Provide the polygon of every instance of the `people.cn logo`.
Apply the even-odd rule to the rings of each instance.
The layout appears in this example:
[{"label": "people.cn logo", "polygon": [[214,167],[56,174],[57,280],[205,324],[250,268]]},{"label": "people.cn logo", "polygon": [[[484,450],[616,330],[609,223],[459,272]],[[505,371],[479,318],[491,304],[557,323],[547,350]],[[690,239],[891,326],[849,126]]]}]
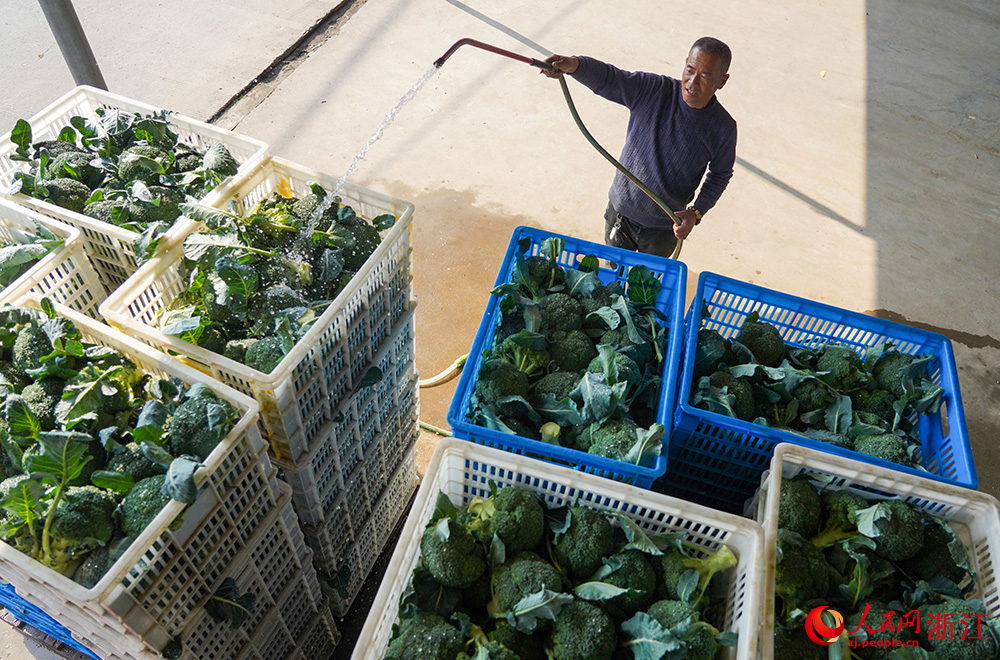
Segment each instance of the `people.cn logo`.
[{"label": "people.cn logo", "polygon": [[[845,627],[843,616],[837,611],[824,606],[820,606],[813,609],[807,616],[804,623],[806,633],[810,640],[817,644],[824,645],[830,645],[836,642]],[[823,621],[822,615],[825,610],[833,619],[835,624],[832,628]]]}]

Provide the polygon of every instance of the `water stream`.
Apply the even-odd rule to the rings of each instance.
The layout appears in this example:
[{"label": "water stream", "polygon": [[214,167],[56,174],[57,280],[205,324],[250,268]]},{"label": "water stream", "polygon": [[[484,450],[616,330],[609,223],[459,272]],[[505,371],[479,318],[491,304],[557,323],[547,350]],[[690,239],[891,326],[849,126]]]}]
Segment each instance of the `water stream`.
[{"label": "water stream", "polygon": [[323,214],[331,205],[334,199],[342,190],[349,176],[355,171],[370,149],[382,136],[387,127],[391,124],[397,114],[403,106],[413,98],[416,94],[437,71],[438,67],[432,66],[402,97],[388,113],[370,138],[353,159],[347,169],[337,182],[334,189],[330,191],[312,213],[309,224],[311,228],[315,228]]}]

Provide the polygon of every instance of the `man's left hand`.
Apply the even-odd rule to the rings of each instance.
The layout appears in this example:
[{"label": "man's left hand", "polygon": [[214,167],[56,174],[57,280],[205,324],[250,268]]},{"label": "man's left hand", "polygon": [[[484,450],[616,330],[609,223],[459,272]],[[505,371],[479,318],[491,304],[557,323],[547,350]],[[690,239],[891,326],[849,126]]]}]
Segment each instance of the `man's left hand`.
[{"label": "man's left hand", "polygon": [[673,228],[675,236],[680,240],[687,239],[692,230],[695,226],[697,218],[694,210],[681,210],[674,213],[683,223],[679,225],[675,224]]}]

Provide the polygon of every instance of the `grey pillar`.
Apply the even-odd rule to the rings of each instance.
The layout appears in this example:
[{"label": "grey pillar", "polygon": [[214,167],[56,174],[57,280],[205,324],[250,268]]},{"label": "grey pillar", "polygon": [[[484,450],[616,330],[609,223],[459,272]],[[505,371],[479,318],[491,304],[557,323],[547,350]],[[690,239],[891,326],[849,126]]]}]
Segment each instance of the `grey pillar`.
[{"label": "grey pillar", "polygon": [[71,0],[38,0],[43,12],[76,84],[87,85],[107,90],[107,86],[74,8]]}]

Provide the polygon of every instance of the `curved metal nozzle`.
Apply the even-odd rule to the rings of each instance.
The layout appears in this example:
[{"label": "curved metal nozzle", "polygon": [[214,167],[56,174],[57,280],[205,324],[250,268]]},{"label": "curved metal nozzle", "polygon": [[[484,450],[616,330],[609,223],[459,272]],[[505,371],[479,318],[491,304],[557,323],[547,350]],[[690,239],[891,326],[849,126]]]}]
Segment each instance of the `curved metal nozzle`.
[{"label": "curved metal nozzle", "polygon": [[434,62],[435,68],[441,68],[444,64],[458,48],[465,45],[469,45],[528,64],[535,67],[546,70],[552,70],[551,65],[543,61],[528,57],[469,38],[464,38],[459,40],[448,49],[439,59]]}]

